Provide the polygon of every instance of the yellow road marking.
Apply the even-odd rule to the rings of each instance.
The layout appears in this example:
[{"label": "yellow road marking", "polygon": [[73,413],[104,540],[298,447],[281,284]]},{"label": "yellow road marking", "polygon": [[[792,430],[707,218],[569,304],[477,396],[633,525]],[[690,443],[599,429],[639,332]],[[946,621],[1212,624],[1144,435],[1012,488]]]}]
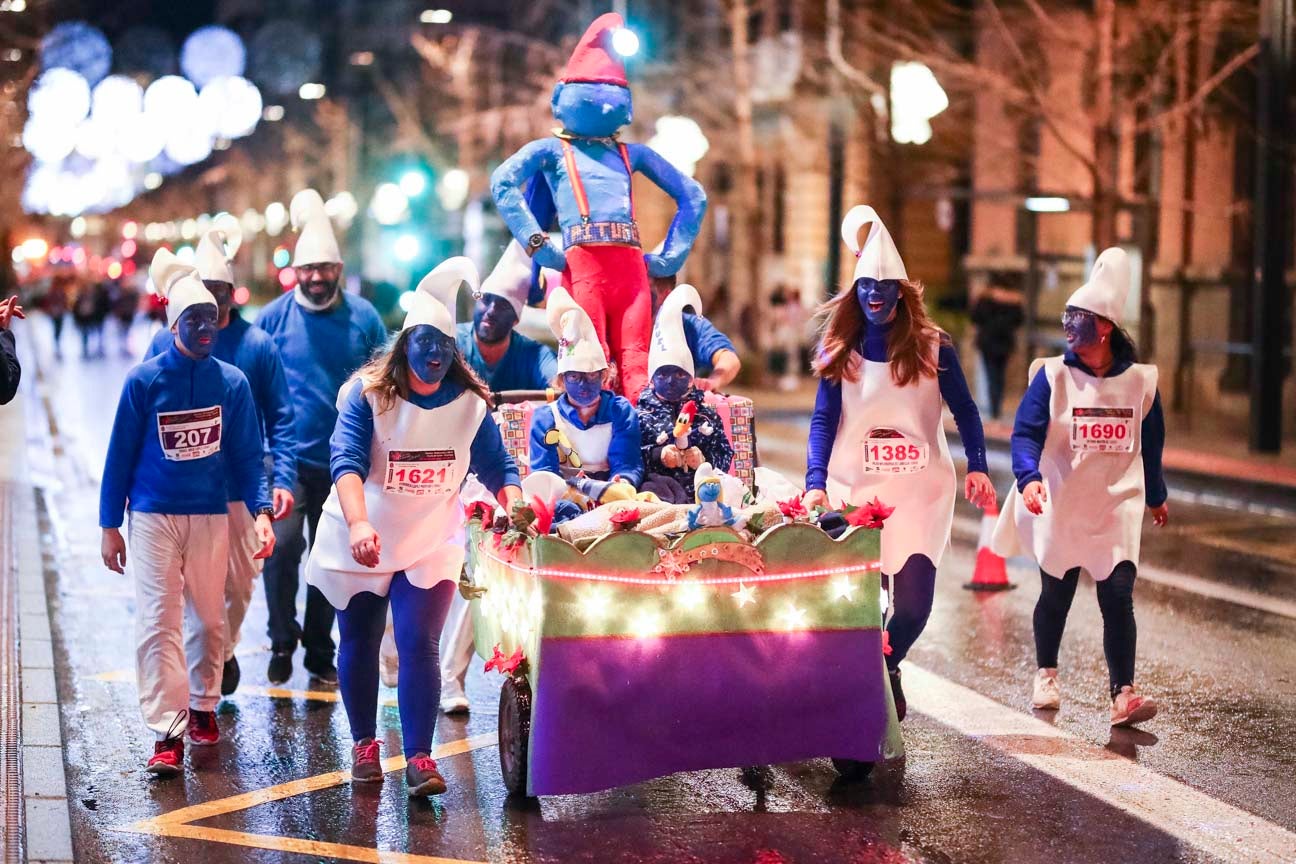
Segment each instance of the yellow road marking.
[{"label": "yellow road marking", "polygon": [[[452,859],[288,837],[250,833],[195,825],[191,823],[343,784],[350,781],[350,770],[341,770],[292,781],[271,787],[178,809],[146,820],[112,829],[121,832],[173,838],[194,839],[276,851],[293,852],[337,859],[382,864],[485,864],[481,862]],[[497,744],[495,732],[440,744],[431,754],[434,759],[443,759]],[[404,756],[393,756],[382,761],[383,773],[404,770]]]},{"label": "yellow road marking", "polygon": [[[241,685],[237,692],[243,694],[278,699],[299,699],[308,701],[339,702],[341,697],[338,691],[301,690],[277,687],[265,687],[253,685]],[[86,676],[91,680],[109,683],[135,683],[135,673],[127,668]],[[380,701],[384,707],[395,707],[399,704],[394,697]]]}]

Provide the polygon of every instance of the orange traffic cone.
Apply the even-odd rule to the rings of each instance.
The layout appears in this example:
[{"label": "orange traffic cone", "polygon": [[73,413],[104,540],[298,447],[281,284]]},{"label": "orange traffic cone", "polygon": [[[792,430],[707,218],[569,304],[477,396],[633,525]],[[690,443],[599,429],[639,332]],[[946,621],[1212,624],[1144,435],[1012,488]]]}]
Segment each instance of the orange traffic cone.
[{"label": "orange traffic cone", "polygon": [[984,510],[980,528],[977,551],[972,581],[964,584],[965,589],[977,591],[1002,591],[1016,588],[1008,580],[1004,558],[994,553],[991,548],[991,539],[999,512],[997,501]]}]

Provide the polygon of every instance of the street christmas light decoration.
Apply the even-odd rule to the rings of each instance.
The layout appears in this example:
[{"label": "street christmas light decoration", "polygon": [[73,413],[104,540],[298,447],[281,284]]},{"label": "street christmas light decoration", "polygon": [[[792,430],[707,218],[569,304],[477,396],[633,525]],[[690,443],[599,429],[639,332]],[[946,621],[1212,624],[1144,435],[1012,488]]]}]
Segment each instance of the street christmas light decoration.
[{"label": "street christmas light decoration", "polygon": [[143,100],[144,90],[134,79],[121,75],[110,75],[95,85],[91,97],[91,117],[113,128],[119,128],[132,122],[143,110]]},{"label": "street christmas light decoration", "polygon": [[96,84],[108,74],[111,68],[113,55],[111,46],[102,32],[84,21],[72,21],[59,24],[52,28],[42,40],[40,49],[41,65],[42,70],[62,68],[76,72],[90,85]]},{"label": "street christmas light decoration", "polygon": [[210,25],[195,30],[185,41],[181,50],[180,62],[181,72],[200,89],[217,78],[243,76],[246,66],[246,52],[242,41],[233,31],[218,25]]},{"label": "street christmas light decoration", "polygon": [[211,80],[203,87],[198,97],[198,105],[202,116],[208,120],[215,134],[230,139],[236,139],[251,134],[255,129],[262,115],[262,98],[259,90],[253,83],[239,76],[223,76]]},{"label": "street christmas light decoration", "polygon": [[379,184],[370,203],[369,211],[372,217],[380,224],[386,226],[392,226],[398,224],[408,217],[409,202],[407,197],[397,184],[388,182]]},{"label": "street christmas light decoration", "polygon": [[420,253],[420,244],[418,238],[411,234],[403,234],[398,236],[393,245],[393,251],[397,260],[403,263],[410,263],[417,259]]},{"label": "street christmas light decoration", "polygon": [[697,164],[709,150],[709,142],[699,125],[691,117],[668,115],[657,119],[655,126],[655,133],[648,143],[649,147],[656,151],[671,164],[686,175],[692,177],[695,172]]},{"label": "street christmas light decoration", "polygon": [[270,236],[278,236],[287,224],[289,216],[287,208],[283,203],[278,201],[269,203],[264,211],[265,221],[265,229]]},{"label": "street christmas light decoration", "polygon": [[261,85],[266,92],[278,95],[296,94],[302,85],[314,79],[320,70],[322,51],[320,39],[317,34],[292,20],[280,19],[268,23],[259,29],[251,39],[249,55],[250,77]]},{"label": "street christmas light decoration", "polygon": [[91,105],[91,90],[86,78],[72,69],[59,67],[48,69],[38,77],[28,94],[28,107],[29,119],[70,129],[74,128],[88,115]]},{"label": "street christmas light decoration", "polygon": [[623,57],[631,57],[638,53],[640,46],[640,41],[638,35],[628,27],[619,27],[612,34],[612,46],[614,51]]},{"label": "street christmas light decoration", "polygon": [[399,189],[409,198],[414,198],[423,194],[427,186],[427,175],[419,169],[409,169],[402,174],[398,182]]},{"label": "street christmas light decoration", "polygon": [[71,153],[76,141],[75,127],[62,124],[56,121],[33,116],[29,118],[22,131],[22,142],[24,147],[38,162],[53,165],[60,162]]},{"label": "street christmas light decoration", "polygon": [[329,198],[325,203],[326,214],[342,229],[348,228],[359,211],[359,205],[353,194],[344,190]]},{"label": "street christmas light decoration", "polygon": [[463,207],[467,200],[470,189],[470,178],[468,172],[459,168],[453,168],[443,174],[436,187],[436,194],[443,209],[450,211],[457,210]]},{"label": "street christmas light decoration", "polygon": [[117,69],[128,74],[141,74],[153,78],[174,73],[178,67],[174,42],[163,29],[149,25],[142,25],[129,28],[117,39],[114,48],[115,64]]},{"label": "street christmas light decoration", "polygon": [[891,135],[896,142],[921,145],[930,141],[932,134],[930,120],[948,108],[949,104],[948,96],[926,64],[914,61],[905,61],[892,64],[890,79],[891,111]]}]

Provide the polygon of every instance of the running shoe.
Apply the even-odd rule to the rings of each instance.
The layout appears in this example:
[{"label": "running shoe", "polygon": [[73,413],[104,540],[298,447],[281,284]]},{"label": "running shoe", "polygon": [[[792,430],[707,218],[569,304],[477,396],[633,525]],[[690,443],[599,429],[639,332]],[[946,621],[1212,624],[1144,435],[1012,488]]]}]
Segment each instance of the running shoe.
[{"label": "running shoe", "polygon": [[1114,699],[1111,712],[1111,726],[1131,726],[1152,719],[1157,713],[1157,705],[1153,700],[1137,695],[1133,685],[1124,685]]},{"label": "running shoe", "polygon": [[176,737],[155,742],[155,752],[148,760],[145,771],[160,777],[169,777],[178,775],[182,771],[184,755],[184,743],[182,738]]},{"label": "running shoe", "polygon": [[418,753],[409,759],[406,768],[406,775],[409,797],[423,797],[445,793],[447,787],[446,782],[437,769],[436,762],[425,753]]},{"label": "running shoe", "polygon": [[440,710],[446,714],[465,714],[469,712],[470,704],[461,684],[455,681],[450,683],[443,682],[440,703]]},{"label": "running shoe", "polygon": [[351,774],[353,782],[381,782],[383,778],[383,772],[380,759],[380,743],[371,738],[365,738],[355,744],[353,748],[353,753]]},{"label": "running shoe", "polygon": [[1057,679],[1058,675],[1058,668],[1039,668],[1033,684],[1032,705],[1035,709],[1046,710],[1057,710],[1060,706],[1060,690]]},{"label": "running shoe", "polygon": [[324,663],[318,664],[306,664],[311,683],[331,687],[337,686],[338,682],[338,675],[336,667],[330,662],[326,661]]},{"label": "running shoe", "polygon": [[190,742],[195,745],[202,746],[216,745],[220,740],[220,733],[215,712],[190,709],[187,733]]},{"label": "running shoe", "polygon": [[221,688],[220,692],[224,697],[232,694],[236,691],[241,679],[241,670],[237,658],[232,657],[224,663],[222,675]]},{"label": "running shoe", "polygon": [[389,654],[384,652],[380,654],[380,678],[383,685],[387,687],[396,687],[398,683],[399,662],[398,657],[395,653]]},{"label": "running shoe", "polygon": [[272,653],[267,672],[267,679],[273,685],[281,685],[287,682],[292,676],[292,659],[293,655],[291,651],[276,651]]}]

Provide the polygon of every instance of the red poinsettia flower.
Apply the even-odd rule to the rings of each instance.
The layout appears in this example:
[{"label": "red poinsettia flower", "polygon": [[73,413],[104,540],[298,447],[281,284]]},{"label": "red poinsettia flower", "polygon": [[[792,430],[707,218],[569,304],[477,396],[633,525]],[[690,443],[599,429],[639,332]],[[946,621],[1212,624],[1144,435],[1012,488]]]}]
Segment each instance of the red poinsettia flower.
[{"label": "red poinsettia flower", "polygon": [[629,507],[619,510],[610,516],[609,520],[615,530],[632,530],[639,522],[641,518],[639,508]]},{"label": "red poinsettia flower", "polygon": [[548,534],[552,525],[554,514],[553,509],[548,506],[547,502],[535,495],[531,502],[532,508],[536,514],[536,518],[532,526],[538,535],[544,535]]},{"label": "red poinsettia flower", "polygon": [[892,653],[892,649],[889,638],[889,632],[883,629],[882,634],[882,653],[886,656],[890,656]]},{"label": "red poinsettia flower", "polygon": [[488,672],[500,668],[502,663],[506,662],[507,658],[503,654],[500,649],[500,645],[496,644],[492,650],[492,657],[485,662],[484,671]]},{"label": "red poinsettia flower", "polygon": [[507,676],[511,676],[520,671],[523,667],[526,661],[524,653],[520,646],[510,655],[506,657],[500,650],[500,645],[496,644],[492,650],[492,657],[484,663],[484,671],[490,671],[495,670]]},{"label": "red poinsettia flower", "polygon": [[808,513],[800,498],[794,497],[784,501],[779,501],[778,506],[782,514],[787,518],[793,520],[806,518]]},{"label": "red poinsettia flower", "polygon": [[479,519],[485,527],[489,528],[493,512],[493,508],[478,499],[469,503],[465,508],[465,514],[466,520],[471,521],[475,519]]},{"label": "red poinsettia flower", "polygon": [[867,528],[878,529],[882,528],[885,520],[894,512],[895,508],[884,504],[876,497],[862,507],[848,508],[843,514],[848,524]]}]

